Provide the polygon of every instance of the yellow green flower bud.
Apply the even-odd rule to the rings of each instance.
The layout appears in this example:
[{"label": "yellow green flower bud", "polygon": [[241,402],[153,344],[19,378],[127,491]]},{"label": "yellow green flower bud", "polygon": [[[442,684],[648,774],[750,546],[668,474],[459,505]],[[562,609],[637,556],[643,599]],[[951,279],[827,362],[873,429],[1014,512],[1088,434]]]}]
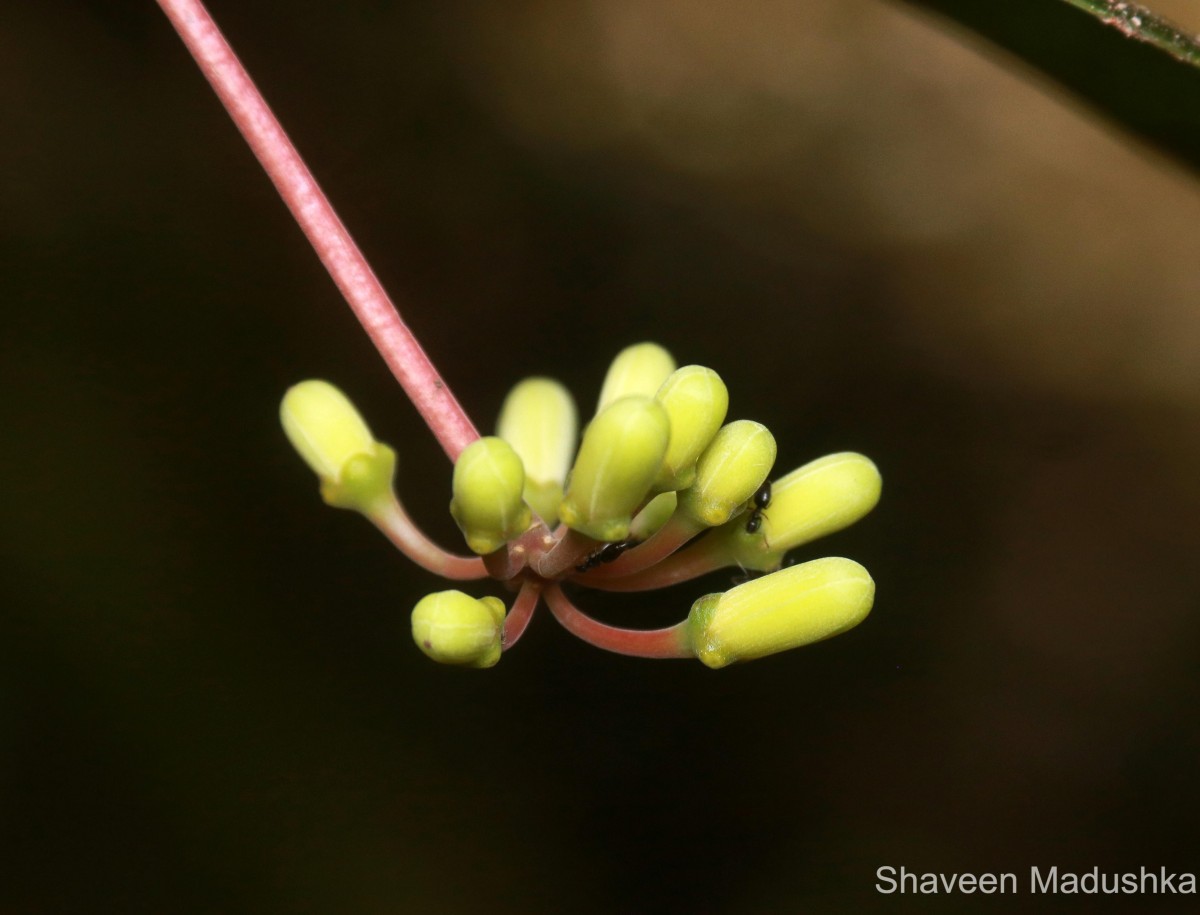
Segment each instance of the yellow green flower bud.
[{"label": "yellow green flower bud", "polygon": [[863,517],[878,503],[881,491],[881,477],[875,464],[862,455],[850,451],[826,456],[802,466],[773,483],[770,503],[763,514],[761,527],[757,532],[748,533],[741,524],[730,523],[712,535],[729,553],[730,561],[747,569],[768,570],[778,568],[784,554],[789,550],[846,527]]},{"label": "yellow green flower bud", "polygon": [[509,444],[499,437],[484,437],[473,442],[462,451],[455,464],[453,476],[453,494],[450,511],[471,549],[482,556],[493,552],[526,530],[531,520],[530,510],[523,500],[525,477],[521,460]]},{"label": "yellow green flower bud", "polygon": [[449,590],[428,595],[417,603],[411,617],[413,639],[424,654],[439,663],[484,668],[494,666],[501,657],[505,606],[498,598],[489,596],[477,599],[458,590]]},{"label": "yellow green flower bud", "polygon": [[669,352],[657,344],[647,342],[629,346],[620,352],[611,364],[603,384],[597,407],[597,413],[620,398],[628,396],[654,397],[663,383],[675,369],[675,361]]},{"label": "yellow green flower bud", "polygon": [[776,445],[774,437],[764,425],[748,420],[738,420],[721,428],[697,461],[695,479],[691,487],[679,494],[679,509],[694,521],[707,526],[720,526],[745,508],[747,502],[767,478],[776,458]]},{"label": "yellow green flower bud", "polygon": [[573,400],[564,386],[550,378],[529,378],[517,384],[506,397],[497,426],[497,434],[511,445],[523,463],[525,472],[524,499],[549,526],[556,522],[558,505],[563,496],[563,483],[570,468],[577,441],[577,415]]},{"label": "yellow green flower bud", "polygon": [[676,510],[678,498],[676,492],[664,492],[656,496],[648,502],[642,510],[638,512],[631,523],[629,536],[638,540],[646,540],[666,524]]},{"label": "yellow green flower bud", "polygon": [[724,421],[728,406],[728,391],[716,371],[701,366],[689,365],[676,370],[662,385],[655,396],[667,412],[671,425],[671,434],[667,452],[654,486],[658,491],[681,490],[691,485],[695,476],[695,464]]},{"label": "yellow green flower bud", "polygon": [[595,417],[584,432],[582,443],[570,476],[566,495],[559,507],[559,517],[571,528],[600,541],[622,540],[628,536],[632,516],[644,499],[657,473],[668,445],[670,422],[662,405],[647,397],[625,397],[610,404]]},{"label": "yellow green flower bud", "polygon": [[329,382],[314,379],[299,383],[286,392],[281,404],[280,415],[284,431],[294,448],[320,478],[322,496],[328,504],[368,513],[391,496],[391,484],[395,466],[395,455],[391,448],[375,440],[362,417],[344,394]]},{"label": "yellow green flower bud", "polygon": [[688,617],[688,629],[696,656],[709,667],[719,668],[738,661],[750,660],[825,639],[852,628],[867,616],[873,604],[875,585],[866,569],[849,559],[833,557],[810,561],[760,577],[721,594],[709,594],[696,601]]}]

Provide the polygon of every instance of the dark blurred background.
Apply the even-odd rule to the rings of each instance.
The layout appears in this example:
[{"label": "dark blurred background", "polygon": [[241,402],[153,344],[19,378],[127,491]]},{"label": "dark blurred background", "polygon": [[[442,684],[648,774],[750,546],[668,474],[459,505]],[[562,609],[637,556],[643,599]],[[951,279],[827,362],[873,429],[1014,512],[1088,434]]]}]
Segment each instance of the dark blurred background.
[{"label": "dark blurred background", "polygon": [[[407,563],[361,518],[327,508],[278,427],[277,402],[289,383],[317,375],[339,383],[401,457],[399,488],[412,513],[444,544],[460,546],[448,512],[450,466],[364,336],[157,6],[145,0],[10,4],[0,31],[0,455],[5,481],[0,501],[0,912],[759,912],[929,909],[930,899],[876,895],[876,867],[1028,874],[1028,868],[1200,871],[1197,705],[1199,701],[1200,201],[1193,175],[1115,133],[1024,67],[941,21],[877,0],[670,2],[211,2],[213,11],[443,374],[481,427],[490,428],[507,387],[525,374],[555,374],[590,408],[609,359],[623,345],[648,338],[721,373],[731,389],[731,415],[767,422],[779,439],[781,472],[835,449],[869,454],[885,477],[881,506],[859,525],[798,553],[855,557],[877,578],[877,606],[861,628],[829,642],[725,671],[608,656],[570,638],[543,611],[521,644],[490,672],[438,668],[415,650],[407,630],[411,605],[442,583]],[[645,597],[580,598],[601,618],[656,627],[680,619],[699,594],[728,587],[728,574]],[[1195,4],[1178,0],[1161,11],[1196,20]],[[1023,895],[1028,911],[1069,901]]]}]

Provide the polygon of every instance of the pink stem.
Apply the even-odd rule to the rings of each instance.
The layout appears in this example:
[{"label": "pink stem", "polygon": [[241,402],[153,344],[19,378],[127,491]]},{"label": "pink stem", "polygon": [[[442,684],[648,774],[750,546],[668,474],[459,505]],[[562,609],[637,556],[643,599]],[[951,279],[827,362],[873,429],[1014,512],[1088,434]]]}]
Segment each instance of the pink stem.
[{"label": "pink stem", "polygon": [[429,571],[442,577],[455,580],[475,580],[489,577],[483,560],[477,556],[466,556],[449,553],[431,540],[416,525],[396,498],[378,508],[367,516],[400,551],[417,564]]},{"label": "pink stem", "polygon": [[541,583],[532,579],[527,579],[523,584],[513,605],[504,622],[503,645],[503,650],[507,651],[521,638],[531,619],[538,603],[541,591]]},{"label": "pink stem", "polygon": [[702,526],[681,514],[677,514],[646,541],[628,550],[612,562],[592,569],[580,576],[577,580],[590,585],[595,582],[607,581],[634,574],[654,566],[673,554],[704,529]]},{"label": "pink stem", "polygon": [[593,579],[591,573],[574,578],[581,584],[600,590],[626,592],[655,590],[692,579],[732,564],[723,550],[714,545],[716,541],[710,535],[648,568],[617,578],[605,578]]},{"label": "pink stem", "polygon": [[555,544],[535,560],[534,568],[538,575],[549,580],[554,580],[576,567],[586,555],[601,546],[596,541],[568,527]]},{"label": "pink stem", "polygon": [[158,0],[251,148],[381,355],[451,460],[480,435],[458,403],[403,320],[289,139],[200,0]]},{"label": "pink stem", "polygon": [[630,630],[606,625],[582,613],[566,596],[558,585],[552,585],[544,591],[549,609],[563,627],[581,639],[597,647],[623,655],[658,659],[695,657],[687,630],[687,620],[670,627],[654,630]]}]

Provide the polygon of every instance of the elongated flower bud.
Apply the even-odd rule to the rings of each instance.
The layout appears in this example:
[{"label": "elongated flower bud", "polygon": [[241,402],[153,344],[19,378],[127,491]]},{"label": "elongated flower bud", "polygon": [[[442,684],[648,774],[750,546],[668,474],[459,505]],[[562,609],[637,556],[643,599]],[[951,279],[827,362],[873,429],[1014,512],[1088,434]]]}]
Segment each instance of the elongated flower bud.
[{"label": "elongated flower bud", "polygon": [[553,526],[557,519],[558,505],[563,496],[563,487],[577,443],[577,415],[573,400],[564,386],[550,378],[529,378],[517,384],[508,395],[503,405],[497,427],[498,436],[510,444],[523,463],[525,474],[524,498],[547,524]]},{"label": "elongated flower bud", "polygon": [[728,406],[728,394],[726,386],[714,370],[690,364],[679,369],[670,375],[657,392],[656,398],[666,410],[671,423],[670,442],[654,487],[660,491],[682,490],[691,485],[696,475],[696,461],[710,443],[724,421]]},{"label": "elongated flower bud", "polygon": [[806,464],[774,482],[769,507],[764,511],[760,530],[748,533],[743,525],[731,523],[711,535],[728,551],[731,563],[747,569],[768,570],[778,568],[785,553],[789,550],[846,527],[863,517],[878,503],[881,491],[881,477],[874,463],[860,453],[844,452],[829,455]]},{"label": "elongated flower bud", "polygon": [[510,445],[499,437],[484,437],[473,442],[462,451],[455,464],[453,479],[453,498],[450,504],[451,513],[473,551],[482,555],[493,552],[526,530],[531,520],[530,510],[523,500],[525,478],[521,460]]},{"label": "elongated flower bud", "polygon": [[480,668],[494,667],[501,655],[505,606],[498,598],[489,596],[477,599],[458,590],[449,590],[428,595],[416,604],[411,617],[413,639],[424,654],[439,663]]},{"label": "elongated flower bud", "polygon": [[656,401],[646,397],[626,397],[612,403],[598,414],[585,430],[579,453],[570,475],[567,493],[559,507],[559,517],[571,528],[599,541],[618,541],[628,536],[632,515],[644,499],[660,466],[668,444],[670,425],[666,412]]},{"label": "elongated flower bud", "polygon": [[390,447],[376,441],[361,416],[346,396],[329,382],[314,379],[299,383],[286,392],[281,404],[280,417],[286,435],[295,449],[320,479],[322,496],[328,504],[368,513],[391,496],[391,484],[395,466],[395,453]]},{"label": "elongated flower bud", "polygon": [[776,444],[773,436],[765,426],[749,420],[738,420],[721,428],[697,462],[695,479],[692,486],[679,495],[679,508],[696,522],[709,526],[719,526],[741,511],[767,477],[776,458]]},{"label": "elongated flower bud", "polygon": [[597,407],[597,413],[620,398],[630,396],[654,397],[658,390],[675,369],[675,361],[669,352],[657,344],[646,342],[629,346],[620,352],[611,364],[602,387]]},{"label": "elongated flower bud", "polygon": [[724,593],[706,595],[694,603],[687,622],[696,656],[709,667],[719,668],[738,661],[750,660],[825,639],[854,627],[868,615],[874,601],[875,585],[866,569],[849,559],[834,557],[810,561],[753,580]]},{"label": "elongated flower bud", "polygon": [[664,492],[654,497],[635,516],[630,527],[630,537],[639,540],[647,539],[665,525],[674,513],[676,509],[678,500],[676,492]]}]

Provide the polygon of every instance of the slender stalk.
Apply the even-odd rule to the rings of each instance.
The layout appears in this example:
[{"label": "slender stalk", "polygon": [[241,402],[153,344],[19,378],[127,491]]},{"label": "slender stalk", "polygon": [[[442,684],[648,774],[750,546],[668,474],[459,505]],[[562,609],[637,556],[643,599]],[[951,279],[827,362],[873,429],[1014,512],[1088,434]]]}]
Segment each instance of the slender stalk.
[{"label": "slender stalk", "polygon": [[403,320],[272,112],[200,0],[157,0],[162,7],[282,197],[364,329],[451,460],[455,460],[465,446],[480,436]]},{"label": "slender stalk", "polygon": [[447,552],[427,537],[416,525],[395,498],[367,516],[400,551],[417,564],[431,572],[445,578],[455,580],[475,580],[488,577],[488,571],[481,557],[457,555]]},{"label": "slender stalk", "polygon": [[1100,19],[1106,24],[1114,26],[1126,36],[1145,42],[1167,53],[1181,61],[1196,66],[1200,66],[1200,43],[1195,35],[1190,34],[1151,10],[1139,4],[1122,0],[1064,0],[1069,4]]},{"label": "slender stalk", "polygon": [[561,625],[573,634],[592,645],[618,654],[655,659],[695,657],[687,630],[687,620],[670,627],[654,630],[632,630],[609,626],[589,617],[573,605],[556,583],[545,590],[548,607]]},{"label": "slender stalk", "polygon": [[705,528],[681,513],[676,513],[669,521],[646,541],[628,550],[609,564],[598,566],[575,579],[590,586],[593,582],[606,581],[634,574],[650,568],[668,558]]},{"label": "slender stalk", "polygon": [[526,579],[523,583],[516,599],[504,622],[503,641],[503,650],[508,651],[521,638],[529,623],[538,604],[542,587],[541,582],[535,579]]},{"label": "slender stalk", "polygon": [[516,540],[508,542],[507,549],[499,550],[482,558],[491,577],[500,581],[509,581],[521,573],[530,563],[531,557],[538,557],[555,546],[556,542],[540,518],[534,515],[533,525]]},{"label": "slender stalk", "polygon": [[712,537],[704,537],[694,544],[641,571],[620,577],[594,579],[590,573],[576,576],[573,580],[599,590],[626,592],[653,590],[684,582],[732,564],[729,558]]},{"label": "slender stalk", "polygon": [[534,560],[534,568],[538,575],[545,579],[552,580],[557,579],[575,568],[587,554],[596,549],[600,544],[591,538],[571,529],[566,529],[564,533],[552,547]]}]

